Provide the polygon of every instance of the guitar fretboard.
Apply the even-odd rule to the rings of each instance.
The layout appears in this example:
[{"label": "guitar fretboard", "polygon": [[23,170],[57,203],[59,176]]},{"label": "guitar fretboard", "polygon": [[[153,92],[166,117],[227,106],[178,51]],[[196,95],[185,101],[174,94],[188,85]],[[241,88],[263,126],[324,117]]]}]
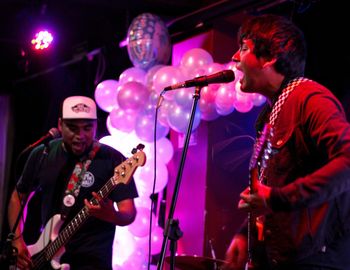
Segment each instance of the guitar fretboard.
[{"label": "guitar fretboard", "polygon": [[[87,207],[84,207],[66,226],[60,233],[58,237],[53,241],[47,245],[45,252],[45,256],[48,260],[52,258],[61,247],[65,245],[74,234],[81,226],[90,216]],[[102,199],[106,198],[110,192],[114,189],[115,185],[114,179],[113,177],[97,192]],[[91,204],[95,205],[99,204],[96,198],[92,198],[90,201]]]}]

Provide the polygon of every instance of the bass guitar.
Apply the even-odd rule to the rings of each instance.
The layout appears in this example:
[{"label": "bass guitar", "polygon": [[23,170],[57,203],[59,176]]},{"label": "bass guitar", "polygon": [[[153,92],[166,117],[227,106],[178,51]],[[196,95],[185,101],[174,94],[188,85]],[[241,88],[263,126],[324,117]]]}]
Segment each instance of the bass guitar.
[{"label": "bass guitar", "polygon": [[[38,270],[47,269],[69,269],[69,264],[60,264],[60,259],[65,251],[64,247],[70,239],[78,230],[90,216],[87,208],[85,205],[76,216],[60,231],[63,222],[60,214],[53,216],[47,223],[37,242],[33,245],[28,246],[28,250],[32,257],[33,267],[32,269]],[[127,159],[114,169],[114,174],[101,189],[97,192],[101,199],[106,198],[117,185],[121,183],[128,184],[137,167],[145,165],[146,159],[145,153],[142,151],[144,147],[143,145],[139,145],[136,149],[133,150],[133,156]],[[99,201],[95,198],[90,199],[90,204],[97,205]]]}]

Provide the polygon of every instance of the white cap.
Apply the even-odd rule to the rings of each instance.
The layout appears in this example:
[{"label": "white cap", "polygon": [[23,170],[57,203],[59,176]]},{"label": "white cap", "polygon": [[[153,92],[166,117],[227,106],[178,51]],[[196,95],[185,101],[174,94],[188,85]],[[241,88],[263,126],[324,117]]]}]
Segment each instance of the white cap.
[{"label": "white cap", "polygon": [[62,119],[97,119],[96,109],[96,105],[93,99],[90,98],[85,96],[72,96],[67,98],[66,98],[63,103],[62,112]]}]

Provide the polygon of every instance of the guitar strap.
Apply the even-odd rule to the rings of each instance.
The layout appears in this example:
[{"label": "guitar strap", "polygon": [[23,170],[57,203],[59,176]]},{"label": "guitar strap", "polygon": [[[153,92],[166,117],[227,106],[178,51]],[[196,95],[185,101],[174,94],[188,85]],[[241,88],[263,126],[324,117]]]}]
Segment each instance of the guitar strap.
[{"label": "guitar strap", "polygon": [[266,123],[270,125],[270,135],[266,137],[268,138],[268,143],[266,144],[266,148],[263,155],[261,156],[263,157],[259,164],[260,165],[259,172],[259,179],[263,180],[264,178],[264,171],[267,166],[267,162],[269,159],[272,152],[271,145],[270,141],[274,133],[274,127],[275,123],[284,104],[287,99],[292,91],[301,83],[303,82],[310,81],[309,79],[302,77],[298,77],[291,80],[282,91],[277,100],[274,104],[272,108],[272,111],[269,117],[269,121],[270,122]]},{"label": "guitar strap", "polygon": [[269,124],[273,127],[282,107],[289,95],[300,83],[304,82],[309,81],[309,79],[302,77],[297,77],[289,82],[286,87],[281,91],[283,92],[279,95],[278,99],[273,106],[272,111],[269,118]]},{"label": "guitar strap", "polygon": [[94,140],[92,148],[88,155],[82,158],[77,162],[68,182],[63,198],[61,210],[61,219],[64,220],[66,219],[79,194],[81,185],[84,175],[96,154],[100,148],[100,143]]}]

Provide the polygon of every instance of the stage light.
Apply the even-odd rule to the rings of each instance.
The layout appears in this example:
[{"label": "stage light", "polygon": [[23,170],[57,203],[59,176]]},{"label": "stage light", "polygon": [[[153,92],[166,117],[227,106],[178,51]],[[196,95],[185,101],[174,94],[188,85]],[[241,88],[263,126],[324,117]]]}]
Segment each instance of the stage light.
[{"label": "stage light", "polygon": [[49,31],[45,30],[43,31],[41,31],[35,34],[35,36],[32,40],[31,42],[34,47],[34,49],[39,50],[43,50],[48,48],[52,42],[53,41],[53,37],[51,33]]}]

